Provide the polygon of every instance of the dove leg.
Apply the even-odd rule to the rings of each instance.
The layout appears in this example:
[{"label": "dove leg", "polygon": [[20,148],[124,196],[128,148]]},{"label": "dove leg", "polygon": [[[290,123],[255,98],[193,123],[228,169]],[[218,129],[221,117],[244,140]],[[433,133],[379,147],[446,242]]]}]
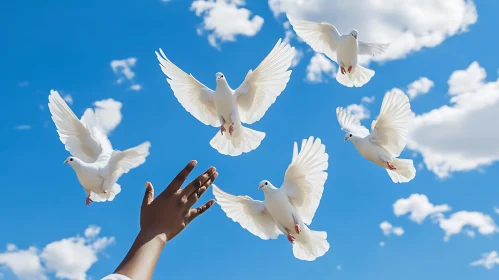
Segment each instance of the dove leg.
[{"label": "dove leg", "polygon": [[348,73],[351,73],[352,68],[351,64],[348,68]]},{"label": "dove leg", "polygon": [[394,170],[397,168],[389,162],[386,162],[387,166],[389,170]]},{"label": "dove leg", "polygon": [[229,134],[232,136],[233,131],[235,130],[234,127],[235,122],[238,118],[238,113],[234,111],[232,111],[231,115],[231,119],[232,123],[229,127]]},{"label": "dove leg", "polygon": [[89,206],[91,202],[94,202],[90,199],[90,195],[89,193],[86,199],[86,203],[85,201],[86,206]]},{"label": "dove leg", "polygon": [[301,233],[301,229],[299,225],[299,221],[298,223],[299,219],[295,216],[296,215],[292,213],[292,217],[294,222],[294,227],[296,234],[300,234]]},{"label": "dove leg", "polygon": [[221,125],[220,127],[220,131],[222,135],[223,135],[223,134],[226,130],[224,126],[225,125],[225,121],[223,117],[221,116],[219,116],[219,120]]},{"label": "dove leg", "polygon": [[291,231],[288,230],[288,229],[281,225],[276,221],[275,220],[276,225],[281,232],[287,236],[288,241],[294,244],[295,238],[295,237],[291,235]]},{"label": "dove leg", "polygon": [[345,66],[343,62],[340,61],[340,68],[341,74],[346,74]]}]

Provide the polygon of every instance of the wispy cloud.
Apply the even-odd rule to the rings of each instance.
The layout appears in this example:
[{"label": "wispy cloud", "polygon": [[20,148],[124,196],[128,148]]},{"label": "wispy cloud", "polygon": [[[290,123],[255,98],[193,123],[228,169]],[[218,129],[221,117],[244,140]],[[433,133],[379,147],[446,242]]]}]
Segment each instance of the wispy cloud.
[{"label": "wispy cloud", "polygon": [[22,81],[18,83],[18,86],[22,88],[29,86],[29,82],[27,81]]},{"label": "wispy cloud", "polygon": [[30,125],[17,125],[19,126],[15,126],[14,129],[17,130],[28,130],[32,128],[32,126]]},{"label": "wispy cloud", "polygon": [[119,85],[127,81],[131,83],[130,89],[135,91],[139,91],[142,87],[134,82],[135,72],[131,69],[135,67],[138,58],[132,57],[120,60],[115,60],[111,61],[110,65],[113,71],[118,78],[116,81]]},{"label": "wispy cloud", "polygon": [[499,253],[496,251],[491,251],[493,252],[483,254],[481,259],[471,263],[470,265],[473,266],[483,266],[488,269],[492,269],[495,265],[499,265]]},{"label": "wispy cloud", "polygon": [[311,58],[306,70],[307,71],[306,80],[311,83],[318,83],[327,82],[331,78],[335,78],[337,70],[334,64],[327,58],[323,54],[317,53]]}]

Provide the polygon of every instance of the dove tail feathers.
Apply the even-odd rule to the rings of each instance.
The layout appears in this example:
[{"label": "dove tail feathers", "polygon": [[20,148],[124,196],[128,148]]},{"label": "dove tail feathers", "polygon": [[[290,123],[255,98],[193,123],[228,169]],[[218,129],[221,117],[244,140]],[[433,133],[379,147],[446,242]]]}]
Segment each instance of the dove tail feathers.
[{"label": "dove tail feathers", "polygon": [[247,128],[240,125],[236,127],[231,137],[227,130],[223,135],[219,132],[214,136],[210,142],[210,145],[220,153],[225,155],[234,156],[238,156],[243,153],[247,153],[257,148],[265,137],[265,133]]},{"label": "dove tail feathers", "polygon": [[110,190],[107,194],[103,193],[99,193],[91,192],[90,195],[90,199],[94,202],[98,202],[113,201],[117,194],[118,195],[121,191],[121,186],[118,184],[114,184]]},{"label": "dove tail feathers", "polygon": [[410,181],[414,178],[416,174],[416,170],[413,164],[413,160],[405,159],[399,159],[395,158],[392,164],[394,165],[396,169],[392,170],[386,169],[390,177],[394,183],[405,183]]},{"label": "dove tail feathers", "polygon": [[357,65],[351,74],[347,72],[346,74],[337,73],[336,78],[337,81],[341,84],[347,87],[361,87],[370,81],[373,76],[374,76],[375,72],[374,70],[368,69],[360,65]]},{"label": "dove tail feathers", "polygon": [[317,258],[322,256],[329,250],[330,246],[326,239],[328,234],[324,231],[313,231],[309,229],[303,224],[303,229],[301,233],[297,237],[293,246],[293,253],[296,258],[301,260],[312,261]]}]

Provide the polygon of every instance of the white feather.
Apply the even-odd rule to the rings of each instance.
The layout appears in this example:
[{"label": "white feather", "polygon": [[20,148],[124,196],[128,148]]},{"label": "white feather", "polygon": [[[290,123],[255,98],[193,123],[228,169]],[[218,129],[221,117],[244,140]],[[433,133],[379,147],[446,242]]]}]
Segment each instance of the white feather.
[{"label": "white feather", "polygon": [[274,220],[270,215],[266,209],[263,201],[254,200],[248,196],[235,196],[224,192],[215,185],[212,185],[213,193],[217,202],[229,218],[238,223],[245,229],[246,229],[251,233],[265,240],[270,239],[276,239],[280,233],[280,232],[276,226]]},{"label": "white feather", "polygon": [[288,70],[294,58],[295,49],[280,39],[272,50],[254,71],[250,70],[241,85],[236,89],[234,93],[237,103],[241,121],[247,124],[251,124],[261,119],[265,113],[285,88],[289,80],[292,71]]},{"label": "white feather", "polygon": [[296,141],[294,144],[293,156],[292,161],[285,174],[284,182],[281,188],[286,194],[290,201],[305,224],[310,225],[320,202],[324,188],[325,181],[327,180],[328,174],[325,172],[328,167],[328,155],[325,151],[325,147],[319,138],[315,139],[311,137],[307,140],[303,140],[299,154]]}]

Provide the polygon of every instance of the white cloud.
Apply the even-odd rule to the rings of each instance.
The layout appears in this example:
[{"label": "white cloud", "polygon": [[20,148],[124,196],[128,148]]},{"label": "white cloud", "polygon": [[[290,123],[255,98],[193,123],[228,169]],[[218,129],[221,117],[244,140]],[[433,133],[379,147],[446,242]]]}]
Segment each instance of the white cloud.
[{"label": "white cloud", "polygon": [[248,36],[250,37],[256,35],[260,30],[264,22],[263,18],[257,15],[252,16],[250,10],[241,7],[245,5],[245,0],[194,0],[190,9],[195,12],[198,17],[203,17],[203,22],[197,30],[198,34],[201,35],[206,31],[208,34],[208,42],[214,47],[219,48],[220,42],[228,41],[232,42],[236,41],[236,36],[241,35]]},{"label": "white cloud", "polygon": [[375,98],[374,96],[369,97],[365,96],[363,98],[362,96],[361,102],[364,103],[369,104],[373,102],[374,102]]},{"label": "white cloud", "polygon": [[385,242],[381,242],[379,243],[380,247],[384,247],[385,246]]},{"label": "white cloud", "polygon": [[499,80],[487,82],[485,69],[481,67],[477,62],[473,62],[466,70],[455,71],[448,80],[449,87],[450,105],[445,105],[415,117],[408,141],[408,148],[418,152],[422,155],[427,168],[441,178],[445,178],[457,171],[467,171],[490,165],[494,162],[499,160],[499,130],[493,129],[496,125],[496,121],[499,117]]},{"label": "white cloud", "polygon": [[495,265],[499,265],[499,253],[496,251],[491,251],[493,252],[483,254],[481,259],[471,263],[472,266],[483,266],[488,269],[492,269]]},{"label": "white cloud", "polygon": [[84,236],[88,238],[92,238],[100,234],[101,228],[98,226],[94,225],[91,225],[85,230],[84,235]]},{"label": "white cloud", "polygon": [[326,82],[330,78],[335,78],[337,70],[333,62],[323,55],[324,54],[317,53],[311,58],[309,65],[307,67],[307,72],[306,81],[313,83],[319,83]]},{"label": "white cloud", "polygon": [[31,247],[27,250],[19,250],[14,244],[8,244],[6,252],[0,254],[0,265],[6,265],[20,280],[47,280],[46,273],[54,273],[57,278],[61,278],[75,280],[83,280],[87,279],[86,273],[94,263],[98,260],[97,254],[114,242],[114,237],[97,237],[100,232],[100,228],[96,226],[91,226],[85,230],[85,237],[76,236],[53,242],[45,246],[41,253],[35,247]]},{"label": "white cloud", "polygon": [[407,93],[410,99],[412,100],[418,96],[421,95],[427,94],[431,89],[434,85],[434,82],[425,77],[422,77],[408,85]]},{"label": "white cloud", "polygon": [[19,250],[16,246],[12,244],[7,244],[7,252],[0,253],[0,265],[8,267],[16,277],[22,280],[47,280],[44,269],[41,264],[37,249],[34,247],[30,247],[26,250]]},{"label": "white cloud", "polygon": [[301,60],[302,59],[304,54],[302,53],[304,52],[298,49],[295,49],[295,54],[294,56],[291,64],[291,68],[292,68],[298,65]]},{"label": "white cloud", "polygon": [[98,122],[106,134],[108,134],[115,129],[117,125],[121,122],[122,116],[121,111],[122,103],[111,99],[105,99],[107,100],[96,101],[94,104],[95,108],[95,112]]},{"label": "white cloud", "polygon": [[410,213],[410,219],[415,222],[420,224],[429,216],[440,218],[443,212],[449,211],[452,209],[446,204],[438,205],[434,205],[430,203],[426,195],[422,194],[411,194],[408,198],[404,199],[400,199],[396,201],[393,205],[394,212],[397,217]]},{"label": "white cloud", "polygon": [[72,105],[73,103],[73,99],[71,95],[69,94],[65,94],[63,97],[64,100],[67,104]]},{"label": "white cloud", "polygon": [[352,114],[356,116],[361,120],[370,118],[370,112],[368,108],[366,106],[374,101],[374,96],[370,97],[365,96],[367,97],[362,97],[361,102],[360,104],[352,104],[347,106],[346,109],[349,114]]},{"label": "white cloud", "polygon": [[498,214],[499,214],[499,208],[495,206],[493,208],[495,213]]},{"label": "white cloud", "polygon": [[[448,219],[440,219],[439,223],[441,228],[445,231],[445,241],[449,240],[450,236],[461,233],[464,227],[468,226],[469,227],[476,228],[480,234],[485,235],[489,235],[494,233],[498,231],[497,227],[493,219],[489,216],[479,212],[458,211],[460,212],[453,213]],[[468,236],[474,237],[474,232],[471,236],[468,232]],[[467,231],[471,231],[469,228]]]},{"label": "white cloud", "polygon": [[390,223],[386,221],[385,221],[380,224],[380,228],[382,229],[384,235],[387,236],[394,234],[398,236],[400,236],[404,234],[404,231],[402,227],[395,227]]},{"label": "white cloud", "polygon": [[27,81],[21,81],[23,82],[19,82],[18,85],[19,87],[23,88],[29,86],[29,82]]},{"label": "white cloud", "polygon": [[136,91],[140,91],[142,88],[142,86],[138,84],[135,84],[131,85],[130,89]]},{"label": "white cloud", "polygon": [[445,39],[461,32],[467,31],[470,25],[474,24],[478,17],[473,0],[448,0],[444,1],[424,0],[407,0],[401,4],[400,0],[373,1],[369,0],[349,1],[314,0],[269,0],[270,7],[276,16],[282,13],[288,12],[298,18],[320,22],[325,21],[334,24],[341,33],[349,33],[353,28],[359,30],[359,39],[370,42],[392,42],[386,53],[373,60],[388,60],[402,58],[412,52],[418,51],[425,47],[434,47],[442,43]]},{"label": "white cloud", "polygon": [[132,68],[135,67],[138,58],[132,57],[121,60],[115,60],[111,61],[110,65],[113,71],[118,77],[117,81],[115,81],[119,84],[121,84],[126,80],[130,81],[133,83],[130,87],[130,89],[137,91],[141,89],[141,85],[137,84],[133,82],[133,78],[135,77],[135,72],[132,71]]},{"label": "white cloud", "polygon": [[31,125],[17,125],[19,126],[15,126],[14,129],[17,130],[28,130],[32,128]]}]

